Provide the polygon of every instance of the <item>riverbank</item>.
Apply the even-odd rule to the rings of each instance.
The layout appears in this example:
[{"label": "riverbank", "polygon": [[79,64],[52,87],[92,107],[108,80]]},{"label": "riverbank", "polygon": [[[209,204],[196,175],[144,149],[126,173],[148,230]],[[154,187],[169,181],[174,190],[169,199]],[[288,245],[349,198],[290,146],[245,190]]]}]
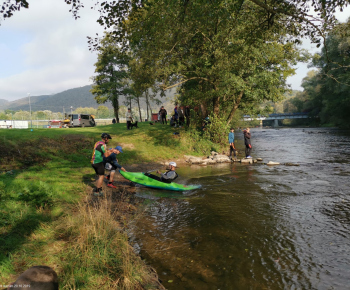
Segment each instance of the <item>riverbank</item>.
[{"label": "riverbank", "polygon": [[0,172],[0,197],[1,201],[0,222],[0,281],[2,285],[7,285],[28,268],[35,265],[48,265],[58,273],[61,288],[98,289],[108,289],[114,287],[129,289],[162,289],[155,271],[143,262],[134,252],[128,241],[128,233],[132,231],[133,224],[142,214],[144,200],[134,197],[134,188],[125,180],[117,179],[118,189],[105,188],[106,195],[102,198],[93,197],[91,193],[96,178],[89,161],[94,143],[99,140],[102,132],[109,132],[112,136],[109,147],[122,146],[124,153],[118,156],[119,162],[129,171],[145,171],[162,168],[161,162],[165,160],[175,160],[181,163],[181,157],[186,154],[193,154],[193,149],[185,134],[185,130],[175,129],[180,134],[174,134],[174,129],[160,124],[154,126],[144,123],[137,129],[127,131],[124,124],[119,124],[95,128],[18,130],[3,130],[0,154],[1,165]]}]

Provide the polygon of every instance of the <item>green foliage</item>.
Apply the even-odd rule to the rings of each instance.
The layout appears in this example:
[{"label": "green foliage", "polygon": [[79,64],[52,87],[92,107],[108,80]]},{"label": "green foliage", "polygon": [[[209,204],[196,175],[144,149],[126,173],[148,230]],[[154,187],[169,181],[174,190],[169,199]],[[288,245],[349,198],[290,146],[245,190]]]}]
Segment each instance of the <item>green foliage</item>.
[{"label": "green foliage", "polygon": [[211,141],[212,143],[221,145],[222,146],[226,144],[227,142],[227,135],[229,131],[229,127],[225,119],[221,117],[215,115],[211,115],[209,119],[210,120],[208,124],[206,126],[204,130],[203,137]]},{"label": "green foliage", "polygon": [[313,57],[313,66],[319,70],[311,72],[303,81],[302,86],[305,90],[300,94],[298,94],[295,99],[290,101],[294,106],[308,112],[313,116],[318,117],[321,124],[329,126],[330,125],[336,126],[349,127],[350,121],[350,80],[350,74],[349,70],[350,62],[350,56],[349,52],[350,44],[350,20],[347,23],[339,24],[328,36],[326,40],[326,47],[322,48],[321,52]]}]

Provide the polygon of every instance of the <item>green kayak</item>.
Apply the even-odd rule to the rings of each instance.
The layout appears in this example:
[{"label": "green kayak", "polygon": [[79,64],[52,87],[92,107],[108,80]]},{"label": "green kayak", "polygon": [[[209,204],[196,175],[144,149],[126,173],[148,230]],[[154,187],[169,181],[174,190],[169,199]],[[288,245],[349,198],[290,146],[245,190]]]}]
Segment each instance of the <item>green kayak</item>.
[{"label": "green kayak", "polygon": [[149,187],[153,188],[170,190],[179,191],[183,191],[192,190],[200,188],[200,185],[186,185],[178,184],[173,182],[169,183],[165,183],[149,177],[147,176],[142,172],[129,172],[119,171],[123,177],[133,182]]}]

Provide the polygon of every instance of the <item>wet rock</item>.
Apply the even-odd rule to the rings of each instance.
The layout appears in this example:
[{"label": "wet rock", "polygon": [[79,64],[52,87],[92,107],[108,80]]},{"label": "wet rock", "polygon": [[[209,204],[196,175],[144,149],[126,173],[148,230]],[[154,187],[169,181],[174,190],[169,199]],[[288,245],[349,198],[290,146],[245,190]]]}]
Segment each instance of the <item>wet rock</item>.
[{"label": "wet rock", "polygon": [[253,163],[257,163],[258,162],[256,158],[255,160],[254,158]]},{"label": "wet rock", "polygon": [[250,159],[244,158],[242,160],[241,158],[241,163],[246,164],[253,164],[253,159],[249,158]]},{"label": "wet rock", "polygon": [[262,158],[258,158],[255,160],[259,161],[263,161],[263,159]]},{"label": "wet rock", "polygon": [[270,162],[267,163],[265,164],[270,166],[273,165],[280,165],[280,163],[278,162],[268,161]]},{"label": "wet rock", "polygon": [[218,155],[218,153],[214,151],[211,151],[211,155],[213,156]]},{"label": "wet rock", "polygon": [[290,166],[301,166],[298,164],[290,163],[286,163],[283,165]]},{"label": "wet rock", "polygon": [[204,161],[203,164],[212,165],[212,164],[216,164],[217,162],[217,161],[211,158],[207,158],[209,159],[202,160]]},{"label": "wet rock", "polygon": [[230,158],[228,156],[224,155],[216,155],[213,157],[213,161],[214,160],[218,163],[231,162]]}]

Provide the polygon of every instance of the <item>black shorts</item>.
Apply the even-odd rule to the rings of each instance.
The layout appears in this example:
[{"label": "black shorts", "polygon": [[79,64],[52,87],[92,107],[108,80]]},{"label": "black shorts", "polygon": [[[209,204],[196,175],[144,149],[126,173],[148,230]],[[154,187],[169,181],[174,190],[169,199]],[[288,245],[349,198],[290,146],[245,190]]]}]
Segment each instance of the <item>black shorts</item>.
[{"label": "black shorts", "polygon": [[93,164],[92,165],[92,166],[94,169],[97,175],[104,175],[105,171],[104,165],[103,162],[99,162],[101,163]]}]

